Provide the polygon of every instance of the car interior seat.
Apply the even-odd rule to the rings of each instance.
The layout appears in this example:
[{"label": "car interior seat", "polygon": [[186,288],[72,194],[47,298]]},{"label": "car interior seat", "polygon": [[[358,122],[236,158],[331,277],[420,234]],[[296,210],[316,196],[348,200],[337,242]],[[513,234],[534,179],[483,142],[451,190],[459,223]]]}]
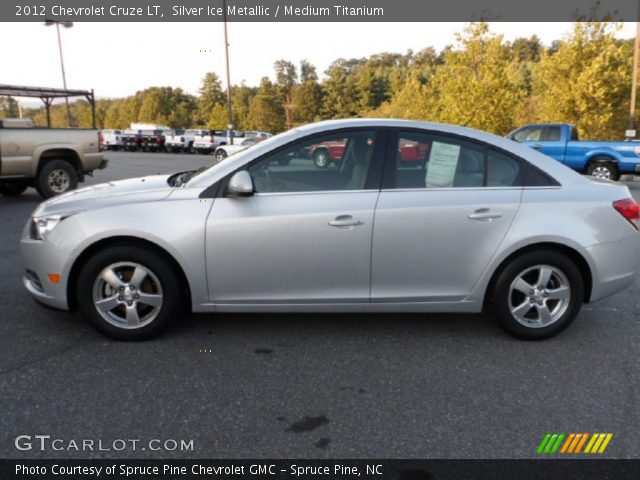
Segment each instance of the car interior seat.
[{"label": "car interior seat", "polygon": [[351,147],[351,153],[354,165],[353,166],[350,179],[346,187],[347,190],[358,190],[363,188],[366,179],[372,147],[369,145],[367,137],[355,138]]}]

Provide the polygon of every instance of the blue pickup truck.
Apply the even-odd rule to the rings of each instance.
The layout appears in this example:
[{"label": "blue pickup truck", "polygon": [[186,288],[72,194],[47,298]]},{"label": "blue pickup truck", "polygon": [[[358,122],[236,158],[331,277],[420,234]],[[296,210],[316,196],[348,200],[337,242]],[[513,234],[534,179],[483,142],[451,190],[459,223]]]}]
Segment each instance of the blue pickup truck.
[{"label": "blue pickup truck", "polygon": [[521,127],[506,136],[512,140],[529,146],[547,155],[577,171],[597,177],[618,180],[621,174],[640,174],[640,142],[632,141],[579,141],[577,129],[570,124],[531,124]]}]

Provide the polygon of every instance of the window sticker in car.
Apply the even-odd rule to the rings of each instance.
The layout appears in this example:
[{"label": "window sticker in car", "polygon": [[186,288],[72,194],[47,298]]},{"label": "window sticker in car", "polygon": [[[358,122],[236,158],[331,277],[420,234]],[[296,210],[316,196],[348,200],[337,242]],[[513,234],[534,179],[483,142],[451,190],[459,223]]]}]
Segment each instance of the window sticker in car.
[{"label": "window sticker in car", "polygon": [[434,141],[431,150],[427,172],[425,180],[427,188],[434,187],[451,187],[453,184],[461,149],[460,145],[444,143]]}]

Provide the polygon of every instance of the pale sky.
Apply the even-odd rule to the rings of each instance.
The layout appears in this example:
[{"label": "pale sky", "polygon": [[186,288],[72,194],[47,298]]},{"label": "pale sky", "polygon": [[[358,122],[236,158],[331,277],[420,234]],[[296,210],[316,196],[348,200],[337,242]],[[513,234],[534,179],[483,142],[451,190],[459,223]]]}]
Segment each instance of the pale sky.
[{"label": "pale sky", "polygon": [[[116,97],[130,95],[149,86],[167,86],[178,87],[195,94],[206,71],[214,71],[224,78],[223,23],[88,23],[77,23],[70,29],[61,29],[68,88],[95,89],[97,97]],[[454,34],[464,29],[465,23],[252,23],[229,22],[229,35],[232,85],[244,81],[249,85],[257,85],[264,74],[273,78],[273,62],[282,58],[298,64],[300,60],[307,59],[316,66],[320,75],[337,58],[363,57],[383,51],[405,53],[409,48],[415,52],[432,45],[437,51],[454,41]],[[39,23],[0,23],[0,83],[33,86],[62,87],[62,82],[55,28]],[[495,22],[490,24],[491,31],[504,34],[507,40],[537,34],[546,45],[571,31],[571,23],[519,23]],[[635,23],[624,23],[620,38],[632,38],[635,34]]]}]

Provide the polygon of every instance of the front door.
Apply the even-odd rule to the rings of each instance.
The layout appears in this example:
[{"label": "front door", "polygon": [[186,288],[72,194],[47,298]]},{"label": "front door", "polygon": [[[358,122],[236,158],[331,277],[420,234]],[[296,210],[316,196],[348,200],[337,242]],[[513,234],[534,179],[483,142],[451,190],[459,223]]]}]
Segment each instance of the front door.
[{"label": "front door", "polygon": [[[258,159],[247,168],[253,179],[256,191],[253,196],[241,198],[216,198],[207,222],[206,257],[210,300],[217,304],[283,304],[368,302],[370,291],[370,265],[374,207],[379,194],[379,177],[375,180],[374,161],[377,144],[377,132],[370,130],[357,130],[310,138],[296,142]],[[341,158],[321,167],[315,166],[313,154],[326,145],[340,141],[345,146]]]}]

